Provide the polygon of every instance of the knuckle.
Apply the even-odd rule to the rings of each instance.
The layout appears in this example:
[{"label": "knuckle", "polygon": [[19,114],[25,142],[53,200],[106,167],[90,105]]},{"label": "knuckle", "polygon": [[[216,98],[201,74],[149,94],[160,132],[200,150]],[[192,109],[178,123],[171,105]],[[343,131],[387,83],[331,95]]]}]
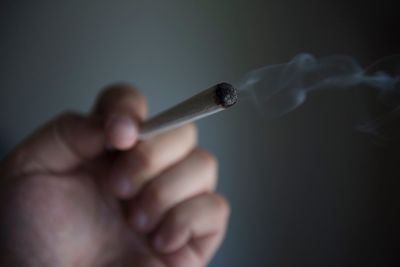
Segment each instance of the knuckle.
[{"label": "knuckle", "polygon": [[187,226],[187,224],[188,218],[186,218],[185,213],[181,212],[179,208],[175,208],[171,210],[169,214],[169,222],[177,228],[182,230],[183,228]]},{"label": "knuckle", "polygon": [[136,94],[141,95],[141,94],[133,85],[126,83],[118,83],[116,84],[110,85],[101,90],[100,95],[99,93],[99,98],[103,99],[113,99],[118,98],[121,96],[125,96],[131,94]]},{"label": "knuckle", "polygon": [[132,105],[136,108],[139,116],[142,118],[147,111],[147,102],[145,96],[138,90],[133,86],[129,84],[124,83],[112,85],[107,87],[101,91],[97,98],[97,105],[95,108],[95,112],[101,114],[105,114],[114,109],[118,109],[122,106],[128,107]]},{"label": "knuckle", "polygon": [[167,189],[163,184],[156,181],[149,183],[149,185],[147,191],[147,198],[150,204],[151,203],[152,203],[154,207],[159,207],[165,205],[168,201],[169,194]]},{"label": "knuckle", "polygon": [[219,194],[214,194],[214,198],[215,206],[219,211],[223,218],[228,218],[231,212],[231,208],[229,203],[225,197]]},{"label": "knuckle", "polygon": [[212,172],[212,173],[216,174],[218,169],[218,161],[216,157],[214,155],[207,151],[203,149],[197,148],[195,151],[195,152],[200,159],[205,168]]},{"label": "knuckle", "polygon": [[140,168],[145,172],[151,172],[154,168],[155,170],[156,162],[156,153],[154,153],[150,146],[149,146],[144,143],[140,143],[142,144],[138,144],[134,152],[134,159],[139,162],[141,167]]},{"label": "knuckle", "polygon": [[135,104],[140,106],[144,109],[147,109],[147,102],[146,98],[140,91],[135,88],[131,86],[129,88],[128,86],[129,92],[129,96],[127,96],[127,98],[134,99]]}]

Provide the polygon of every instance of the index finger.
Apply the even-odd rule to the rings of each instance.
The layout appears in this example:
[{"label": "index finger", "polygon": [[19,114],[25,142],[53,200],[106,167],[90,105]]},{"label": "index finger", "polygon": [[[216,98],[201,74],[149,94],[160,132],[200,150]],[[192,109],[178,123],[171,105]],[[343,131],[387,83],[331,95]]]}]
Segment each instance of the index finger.
[{"label": "index finger", "polygon": [[106,88],[98,97],[94,108],[93,113],[102,117],[105,129],[106,141],[109,146],[121,150],[126,150],[132,147],[137,141],[139,133],[139,126],[146,116],[147,110],[146,98],[136,89],[133,86],[125,84],[120,84]]}]

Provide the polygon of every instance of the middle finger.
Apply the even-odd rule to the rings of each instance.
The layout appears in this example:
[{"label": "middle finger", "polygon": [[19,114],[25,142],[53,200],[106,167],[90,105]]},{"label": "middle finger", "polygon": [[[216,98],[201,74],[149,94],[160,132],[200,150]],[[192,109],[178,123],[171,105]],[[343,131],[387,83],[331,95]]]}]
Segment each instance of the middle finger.
[{"label": "middle finger", "polygon": [[153,178],[158,175],[171,166],[180,161],[196,146],[197,140],[197,134],[195,126],[192,123],[156,136],[148,140],[143,141],[137,144],[133,149],[123,153],[116,161],[111,172],[109,179],[112,190],[117,197],[126,198],[133,197],[142,187],[145,184]]}]

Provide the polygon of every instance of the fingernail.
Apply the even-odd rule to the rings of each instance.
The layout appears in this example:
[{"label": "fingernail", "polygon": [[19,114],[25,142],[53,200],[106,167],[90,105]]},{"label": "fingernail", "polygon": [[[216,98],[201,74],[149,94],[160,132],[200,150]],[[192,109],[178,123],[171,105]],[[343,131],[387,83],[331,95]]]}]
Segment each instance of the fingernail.
[{"label": "fingernail", "polygon": [[133,186],[129,178],[127,177],[120,177],[114,179],[114,187],[117,194],[121,197],[127,197],[131,195],[133,191]]},{"label": "fingernail", "polygon": [[124,149],[128,148],[133,145],[137,138],[138,134],[138,130],[136,125],[134,121],[129,116],[121,115],[113,115],[107,120],[106,127],[109,132],[110,137],[112,145],[120,149]]},{"label": "fingernail", "polygon": [[136,212],[134,214],[133,223],[135,228],[141,231],[145,230],[148,222],[148,218],[146,214],[141,210],[136,210]]}]

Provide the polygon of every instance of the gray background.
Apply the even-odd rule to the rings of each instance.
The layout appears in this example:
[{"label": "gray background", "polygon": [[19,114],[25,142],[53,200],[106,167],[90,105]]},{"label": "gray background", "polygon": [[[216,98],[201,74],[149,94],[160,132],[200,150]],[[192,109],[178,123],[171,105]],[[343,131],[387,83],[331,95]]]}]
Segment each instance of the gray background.
[{"label": "gray background", "polygon": [[[139,86],[149,99],[151,115],[218,81],[235,81],[246,71],[267,64],[284,62],[300,52],[310,52],[320,56],[340,53],[353,55],[363,64],[369,64],[382,56],[399,52],[400,47],[396,8],[387,0],[372,5],[364,1],[214,1],[130,1],[126,0],[108,1],[0,1],[0,155],[4,154],[41,123],[64,109],[88,110],[97,92],[104,86],[117,81],[129,81]],[[355,131],[354,126],[362,119],[374,116],[384,111],[375,101],[374,91],[358,89],[348,91],[315,93],[301,108],[277,120],[264,121],[249,99],[244,99],[234,109],[199,122],[201,144],[219,156],[221,178],[219,188],[232,202],[232,220],[226,241],[210,266],[352,266],[356,265],[390,266],[400,262],[399,199],[397,130],[394,122],[383,130],[388,138],[383,140]]]}]

